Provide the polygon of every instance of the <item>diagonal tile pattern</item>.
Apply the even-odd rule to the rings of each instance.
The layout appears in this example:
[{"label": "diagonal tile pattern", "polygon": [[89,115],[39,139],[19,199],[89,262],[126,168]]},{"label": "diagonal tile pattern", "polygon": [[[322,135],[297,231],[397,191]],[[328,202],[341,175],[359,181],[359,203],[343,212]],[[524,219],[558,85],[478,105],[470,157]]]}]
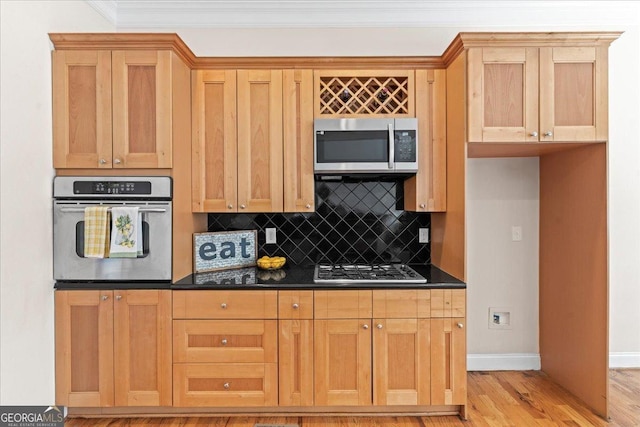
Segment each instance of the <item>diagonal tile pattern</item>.
[{"label": "diagonal tile pattern", "polygon": [[[418,227],[430,227],[430,214],[403,211],[403,181],[354,181],[344,180],[339,182],[316,182],[316,212],[308,213],[208,214],[208,231],[221,231],[251,229],[258,229],[258,255],[285,255],[291,264],[302,265],[311,265],[319,262],[380,263],[394,262],[424,264],[430,262],[430,245],[417,243]],[[277,230],[278,244],[265,244],[265,230],[274,226]]]}]

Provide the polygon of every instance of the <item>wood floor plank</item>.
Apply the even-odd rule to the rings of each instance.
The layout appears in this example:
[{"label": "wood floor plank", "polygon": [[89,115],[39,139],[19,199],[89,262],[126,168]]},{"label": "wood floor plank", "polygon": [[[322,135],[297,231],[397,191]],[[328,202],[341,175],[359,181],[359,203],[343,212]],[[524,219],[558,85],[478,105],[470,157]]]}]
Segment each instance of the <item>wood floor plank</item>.
[{"label": "wood floor plank", "polygon": [[468,377],[468,421],[464,422],[455,416],[420,417],[358,416],[350,415],[338,417],[321,416],[253,417],[247,416],[225,417],[196,417],[102,418],[70,418],[64,423],[67,427],[254,427],[256,423],[297,424],[301,427],[430,427],[435,426],[458,427],[494,427],[521,426],[564,427],[570,426],[587,427],[607,427],[611,426],[628,427],[640,426],[640,369],[610,370],[610,406],[611,420],[607,422],[590,411],[581,401],[553,382],[543,373],[534,371],[469,372]]}]

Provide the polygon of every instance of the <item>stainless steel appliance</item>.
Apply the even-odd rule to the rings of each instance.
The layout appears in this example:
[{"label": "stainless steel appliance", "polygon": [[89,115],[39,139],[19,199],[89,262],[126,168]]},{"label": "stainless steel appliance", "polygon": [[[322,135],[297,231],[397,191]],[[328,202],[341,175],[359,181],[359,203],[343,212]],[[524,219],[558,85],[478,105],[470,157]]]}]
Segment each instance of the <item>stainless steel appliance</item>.
[{"label": "stainless steel appliance", "polygon": [[[171,281],[172,274],[172,182],[170,177],[92,177],[60,176],[54,178],[53,189],[53,229],[54,279],[58,281]],[[84,212],[86,207],[96,205],[137,207],[142,216],[142,254],[135,258],[107,258],[101,259],[84,257]]]},{"label": "stainless steel appliance", "polygon": [[314,283],[319,284],[373,284],[377,283],[392,284],[414,284],[427,283],[426,279],[409,266],[404,264],[375,264],[371,265],[353,264],[319,264],[315,266],[314,277]]},{"label": "stainless steel appliance", "polygon": [[315,119],[314,124],[314,173],[319,174],[407,173],[415,173],[418,169],[418,141],[417,118],[351,119]]}]

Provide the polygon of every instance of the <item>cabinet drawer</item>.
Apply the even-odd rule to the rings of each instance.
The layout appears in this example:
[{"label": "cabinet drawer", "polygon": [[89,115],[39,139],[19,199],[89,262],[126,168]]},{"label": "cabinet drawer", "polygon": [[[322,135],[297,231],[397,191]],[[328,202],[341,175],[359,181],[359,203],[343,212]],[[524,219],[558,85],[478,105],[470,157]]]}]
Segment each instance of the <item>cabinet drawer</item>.
[{"label": "cabinet drawer", "polygon": [[316,319],[338,319],[361,318],[372,318],[372,291],[368,290],[341,290],[339,291],[314,291],[314,311]]},{"label": "cabinet drawer", "polygon": [[194,362],[198,363],[202,362],[221,363],[229,362],[252,363],[275,363],[277,359],[277,320],[174,320],[173,325],[173,353],[174,363]]},{"label": "cabinet drawer", "polygon": [[174,407],[183,407],[204,406],[208,407],[221,406],[278,406],[278,391],[277,364],[273,363],[266,364],[225,363],[221,364],[174,364]]},{"label": "cabinet drawer", "polygon": [[278,319],[313,319],[313,291],[279,291],[278,296]]},{"label": "cabinet drawer", "polygon": [[466,310],[466,290],[462,289],[450,290],[452,289],[440,289],[438,290],[431,290],[431,317],[436,318],[459,317],[464,317]]},{"label": "cabinet drawer", "polygon": [[191,319],[275,319],[277,315],[277,291],[261,291],[257,290],[247,291],[205,291],[198,290],[194,291],[173,291],[173,319],[180,319],[184,318]]},{"label": "cabinet drawer", "polygon": [[430,290],[417,290],[373,290],[373,318],[409,318],[413,319],[418,318],[430,318]]}]

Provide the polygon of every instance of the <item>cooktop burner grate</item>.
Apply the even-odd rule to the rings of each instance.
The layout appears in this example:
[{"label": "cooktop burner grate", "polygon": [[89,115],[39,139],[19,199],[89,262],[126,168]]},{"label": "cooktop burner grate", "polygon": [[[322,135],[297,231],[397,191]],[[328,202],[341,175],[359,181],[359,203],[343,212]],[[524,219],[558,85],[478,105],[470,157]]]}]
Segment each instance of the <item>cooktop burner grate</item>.
[{"label": "cooktop burner grate", "polygon": [[322,284],[323,283],[345,284],[352,283],[374,283],[378,282],[393,283],[425,283],[428,281],[412,268],[404,264],[375,264],[371,265],[359,264],[320,264],[315,266],[314,277],[314,283]]}]

